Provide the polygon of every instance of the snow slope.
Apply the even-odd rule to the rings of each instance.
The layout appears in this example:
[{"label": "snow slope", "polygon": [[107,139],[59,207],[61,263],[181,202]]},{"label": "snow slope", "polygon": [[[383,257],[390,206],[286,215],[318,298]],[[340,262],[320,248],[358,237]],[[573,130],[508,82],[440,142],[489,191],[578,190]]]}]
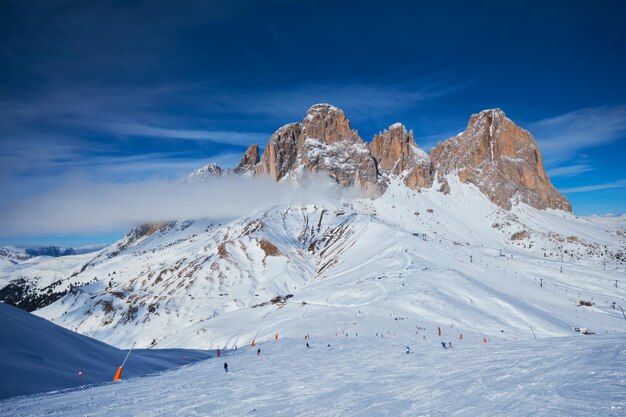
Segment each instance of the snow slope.
[{"label": "snow slope", "polygon": [[[61,389],[78,386],[79,380],[77,372],[82,369],[84,384],[111,381],[118,367],[124,359],[127,352],[82,335],[67,330],[48,321],[8,305],[0,303],[0,327],[2,334],[0,341],[1,372],[0,377],[0,398]],[[175,349],[161,350],[152,350],[138,349],[133,352],[124,368],[123,374],[124,378],[142,375],[182,365],[186,353],[188,362],[194,362],[209,357],[209,353],[204,351]]]},{"label": "snow slope", "polygon": [[[11,399],[0,403],[1,414],[15,416],[59,416],[74,415],[107,416],[343,416],[623,416],[626,411],[626,339],[624,335],[554,338],[520,342],[488,342],[453,339],[454,349],[444,350],[439,346],[440,339],[431,331],[426,335],[387,335],[383,338],[364,334],[308,340],[312,348],[307,349],[304,340],[282,339],[261,345],[261,356],[256,356],[252,348],[239,349],[218,360],[212,359],[151,376],[58,393]],[[228,361],[230,373],[223,372],[223,362]],[[412,354],[405,354],[407,344]],[[448,333],[444,328],[444,341]]]},{"label": "snow slope", "polygon": [[[257,334],[257,341],[270,339],[276,334],[300,337],[307,333],[322,336],[364,328],[371,332],[419,326],[430,329],[451,323],[459,332],[503,336],[510,340],[570,335],[575,327],[584,327],[603,334],[626,331],[626,322],[619,307],[626,308],[625,274],[626,219],[599,222],[558,211],[542,211],[520,204],[508,212],[491,203],[476,187],[448,178],[450,195],[435,191],[439,186],[417,192],[392,179],[386,193],[376,200],[354,199],[306,204],[295,201],[288,205],[265,208],[244,218],[179,222],[137,229],[121,241],[93,255],[29,261],[2,273],[4,281],[23,276],[45,291],[46,285],[69,292],[62,298],[35,313],[63,326],[120,347],[138,346],[215,348],[247,345]],[[577,306],[579,299],[594,303],[589,307]]]}]

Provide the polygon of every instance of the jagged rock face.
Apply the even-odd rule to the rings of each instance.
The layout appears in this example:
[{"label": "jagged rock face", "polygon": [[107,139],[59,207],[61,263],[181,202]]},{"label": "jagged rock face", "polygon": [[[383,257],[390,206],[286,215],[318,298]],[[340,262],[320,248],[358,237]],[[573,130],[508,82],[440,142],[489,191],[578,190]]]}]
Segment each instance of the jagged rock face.
[{"label": "jagged rock face", "polygon": [[[401,178],[405,185],[413,189],[431,188],[436,177],[442,192],[449,193],[450,187],[445,178],[447,174],[456,174],[462,183],[472,183],[500,207],[510,209],[516,202],[523,202],[540,209],[550,208],[571,211],[571,204],[552,185],[544,170],[541,156],[534,138],[526,131],[517,126],[499,109],[483,111],[472,116],[465,131],[437,146],[428,155],[417,146],[412,133],[399,122],[375,136],[369,146],[363,142],[341,110],[329,104],[316,104],[310,108],[302,122],[285,125],[272,135],[260,158],[258,144],[249,147],[237,168],[229,172],[245,175],[268,175],[277,182],[286,179],[297,182],[308,172],[318,172],[327,174],[342,186],[359,186],[375,197],[383,193],[387,186],[386,178],[392,175]],[[186,181],[201,181],[215,175],[224,175],[224,171],[215,164],[210,164],[189,175]]]},{"label": "jagged rock face", "polygon": [[432,184],[432,177],[430,160],[427,154],[420,149],[418,147],[414,140],[413,131],[407,131],[404,125],[396,123],[374,137],[370,145],[370,151],[377,162],[378,170],[384,174],[392,174],[402,177],[406,185],[414,189],[423,188],[429,188]]},{"label": "jagged rock face", "polygon": [[254,172],[256,165],[260,162],[259,149],[258,144],[253,144],[247,149],[238,166],[234,170],[234,172],[242,174],[243,173]]},{"label": "jagged rock face", "polygon": [[541,154],[534,139],[530,133],[514,124],[500,109],[486,110],[472,116],[464,132],[436,146],[431,152],[430,156],[434,171],[436,171],[438,180],[446,186],[445,175],[451,173],[457,173],[461,182],[474,184],[495,203],[501,207],[510,209],[513,202],[522,202],[540,209],[550,208],[571,211],[571,206],[568,200],[553,187],[543,167]]},{"label": "jagged rock face", "polygon": [[262,155],[260,163],[256,168],[256,174],[269,174],[275,181],[279,181],[290,171],[296,167],[298,159],[299,142],[301,135],[301,125],[298,123],[293,123],[284,126],[277,130],[271,137]]},{"label": "jagged rock face", "polygon": [[325,172],[339,184],[345,186],[357,185],[375,193],[380,193],[384,184],[378,181],[376,164],[367,147],[356,131],[351,129],[349,122],[342,110],[327,104],[318,104],[311,107],[303,121],[283,126],[273,134],[255,170],[257,174],[269,174],[274,180],[279,181],[289,175],[299,175],[303,170],[309,172]]},{"label": "jagged rock face", "polygon": [[302,122],[303,131],[308,138],[317,138],[328,144],[332,144],[341,141],[348,141],[352,143],[363,143],[356,130],[352,130],[349,120],[345,116],[343,111],[329,104],[315,104],[308,110],[305,118]]}]

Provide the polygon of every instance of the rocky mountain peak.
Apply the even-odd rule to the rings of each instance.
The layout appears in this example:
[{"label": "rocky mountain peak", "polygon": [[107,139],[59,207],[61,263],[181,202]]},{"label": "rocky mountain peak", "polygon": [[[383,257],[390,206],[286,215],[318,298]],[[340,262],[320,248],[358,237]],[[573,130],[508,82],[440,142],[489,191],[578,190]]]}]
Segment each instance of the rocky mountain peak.
[{"label": "rocky mountain peak", "polygon": [[[386,190],[386,178],[393,176],[400,178],[406,186],[414,189],[431,188],[436,177],[441,191],[448,192],[450,188],[446,180],[448,174],[457,175],[461,182],[475,184],[492,202],[508,210],[519,201],[540,209],[549,208],[571,211],[571,204],[552,185],[544,169],[541,154],[532,135],[514,123],[499,108],[484,110],[471,116],[465,130],[435,147],[429,155],[417,146],[413,132],[400,123],[396,123],[377,134],[369,145],[363,142],[357,131],[353,130],[343,111],[329,104],[315,104],[307,111],[304,120],[282,126],[270,138],[261,157],[258,145],[250,145],[234,173],[251,175],[269,175],[277,182],[285,179],[297,182],[299,178],[309,172],[326,174],[342,186],[360,186],[375,196]],[[187,180],[201,180],[206,177],[225,173],[217,165],[211,164],[193,172]]]},{"label": "rocky mountain peak", "polygon": [[383,175],[392,175],[401,176],[407,186],[415,189],[420,188],[429,188],[432,184],[432,176],[429,157],[426,153],[419,149],[414,139],[413,131],[407,131],[406,127],[400,123],[395,123],[385,130],[374,136],[373,140],[370,144],[370,151],[376,160],[378,169]]},{"label": "rocky mountain peak", "polygon": [[532,135],[512,122],[500,109],[491,109],[472,115],[465,130],[456,136],[438,144],[431,152],[432,167],[437,173],[438,181],[446,186],[445,175],[451,173],[457,174],[461,182],[474,184],[495,203],[503,208],[511,209],[513,202],[523,202],[540,209],[551,208],[571,211],[571,204],[552,185],[544,169],[541,154]]},{"label": "rocky mountain peak", "polygon": [[369,190],[380,192],[375,162],[366,145],[359,136],[357,131],[352,129],[349,121],[341,110],[329,104],[315,104],[308,110],[302,122],[285,125],[276,131],[271,137],[255,170],[256,174],[269,174],[274,180],[279,181],[286,177],[294,178],[306,172],[324,172],[341,185],[348,186],[357,185]]},{"label": "rocky mountain peak", "polygon": [[389,171],[397,175],[405,170],[412,154],[412,149],[417,147],[413,135],[412,131],[408,132],[404,125],[397,123],[385,130],[375,135],[370,145],[370,150],[377,162],[379,170],[384,171]]},{"label": "rocky mountain peak", "polygon": [[217,176],[221,176],[225,174],[224,170],[216,163],[211,163],[195,170],[188,175],[183,181],[188,183],[203,182],[212,177]]},{"label": "rocky mountain peak", "polygon": [[253,173],[256,165],[260,162],[259,148],[258,144],[254,144],[249,146],[244,155],[240,161],[239,165],[234,169],[235,172],[240,174],[247,173]]},{"label": "rocky mountain peak", "polygon": [[347,141],[359,143],[364,143],[359,136],[357,131],[352,129],[349,121],[346,117],[343,111],[329,104],[315,104],[307,111],[306,116],[302,122],[302,128],[306,137],[318,139],[324,143],[330,144],[342,141]]}]

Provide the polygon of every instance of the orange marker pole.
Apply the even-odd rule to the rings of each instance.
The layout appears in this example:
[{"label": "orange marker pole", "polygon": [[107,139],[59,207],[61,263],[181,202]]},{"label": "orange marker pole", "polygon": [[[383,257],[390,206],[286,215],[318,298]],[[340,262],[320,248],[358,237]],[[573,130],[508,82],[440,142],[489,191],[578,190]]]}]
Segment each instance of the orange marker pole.
[{"label": "orange marker pole", "polygon": [[119,366],[117,371],[114,377],[113,381],[117,381],[121,380],[122,366]]},{"label": "orange marker pole", "polygon": [[134,347],[136,342],[131,346],[131,347],[123,362],[121,366],[119,366],[117,371],[115,375],[113,380],[116,381],[117,381],[121,380],[121,376],[123,368],[126,362],[129,357],[131,352]]}]

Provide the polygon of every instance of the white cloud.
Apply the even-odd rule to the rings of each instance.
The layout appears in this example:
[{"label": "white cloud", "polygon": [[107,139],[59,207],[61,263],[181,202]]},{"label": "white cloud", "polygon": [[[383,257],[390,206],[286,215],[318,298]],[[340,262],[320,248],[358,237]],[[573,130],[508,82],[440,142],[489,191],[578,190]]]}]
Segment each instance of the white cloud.
[{"label": "white cloud", "polygon": [[621,180],[607,183],[599,184],[584,186],[574,187],[562,189],[561,192],[566,193],[576,193],[589,192],[603,190],[613,189],[626,188],[626,179]]},{"label": "white cloud", "polygon": [[323,176],[317,176],[301,189],[284,183],[276,183],[267,178],[244,179],[237,177],[222,177],[213,179],[206,183],[187,184],[174,181],[148,181],[125,183],[95,182],[80,180],[71,180],[52,190],[27,199],[11,202],[0,210],[0,236],[89,233],[105,232],[142,223],[184,219],[209,218],[222,219],[239,217],[268,206],[296,201],[303,203],[318,201],[336,200],[345,196],[355,196],[359,191],[336,186]]},{"label": "white cloud", "polygon": [[550,177],[565,177],[574,176],[582,173],[589,172],[594,170],[594,168],[588,165],[584,164],[575,164],[573,165],[561,166],[549,169],[548,173]]},{"label": "white cloud", "polygon": [[558,116],[545,119],[533,123],[528,127],[538,141],[547,166],[555,166],[576,156],[581,150],[604,145],[623,139],[626,134],[626,106],[616,106],[614,107],[599,107],[582,109]]},{"label": "white cloud", "polygon": [[267,141],[270,135],[265,133],[228,131],[220,131],[185,129],[177,129],[167,128],[138,123],[104,123],[99,126],[103,130],[122,135],[158,138],[206,141],[219,143],[245,146],[254,143],[263,143]]},{"label": "white cloud", "polygon": [[381,86],[364,84],[342,85],[321,84],[311,85],[303,85],[277,91],[259,92],[252,94],[245,92],[237,92],[214,94],[208,91],[205,96],[214,110],[231,111],[235,109],[243,113],[257,115],[264,115],[280,119],[300,120],[305,111],[312,105],[320,102],[333,104],[345,111],[348,117],[357,116],[364,118],[373,118],[407,109],[436,98],[447,95],[463,87],[463,85],[444,82],[427,81],[416,85],[387,85]]}]

